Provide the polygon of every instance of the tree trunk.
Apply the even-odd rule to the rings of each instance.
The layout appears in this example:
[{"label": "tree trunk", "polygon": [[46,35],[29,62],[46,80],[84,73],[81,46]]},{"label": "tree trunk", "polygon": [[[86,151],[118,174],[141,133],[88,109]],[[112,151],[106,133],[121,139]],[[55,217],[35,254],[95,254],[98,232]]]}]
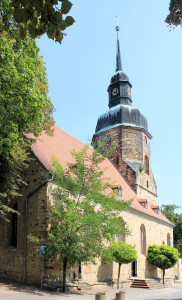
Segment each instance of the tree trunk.
[{"label": "tree trunk", "polygon": [[66,258],[64,258],[63,263],[63,292],[67,291],[66,290],[66,276],[67,262]]},{"label": "tree trunk", "polygon": [[117,287],[119,290],[119,285],[120,275],[121,263],[119,263],[118,274]]},{"label": "tree trunk", "polygon": [[165,269],[163,269],[163,284],[164,286],[165,274]]}]

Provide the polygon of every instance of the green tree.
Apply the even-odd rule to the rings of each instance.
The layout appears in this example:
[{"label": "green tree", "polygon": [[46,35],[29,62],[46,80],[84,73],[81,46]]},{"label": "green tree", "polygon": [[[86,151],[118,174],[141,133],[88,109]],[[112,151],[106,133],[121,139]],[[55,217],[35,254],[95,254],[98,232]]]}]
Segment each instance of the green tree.
[{"label": "green tree", "polygon": [[57,200],[50,216],[50,228],[48,232],[48,236],[45,242],[48,258],[58,258],[63,266],[63,291],[65,291],[66,271],[68,266],[72,266],[76,263],[87,262],[89,261],[94,262],[96,257],[101,257],[106,248],[106,243],[109,245],[116,235],[121,234],[125,234],[126,230],[121,225],[122,219],[120,216],[120,212],[127,208],[131,202],[125,202],[118,199],[116,193],[111,190],[113,186],[109,179],[104,177],[104,171],[102,165],[104,158],[97,152],[86,146],[78,152],[73,151],[72,154],[76,164],[68,164],[67,170],[63,168],[55,158],[53,171],[55,180],[58,186],[53,191],[53,197]]},{"label": "green tree", "polygon": [[161,211],[171,222],[175,224],[174,231],[174,247],[178,249],[179,253],[182,254],[182,213],[176,213],[175,211],[180,208],[180,207],[173,204],[169,205],[162,205],[161,207]]},{"label": "green tree", "polygon": [[137,258],[137,252],[132,245],[125,243],[127,242],[121,241],[114,241],[108,248],[106,252],[104,253],[103,260],[105,263],[109,263],[113,261],[119,264],[118,269],[118,275],[117,284],[117,288],[119,288],[120,275],[121,265],[130,263],[136,260]]},{"label": "green tree", "polygon": [[172,25],[177,26],[181,24],[182,20],[182,1],[180,0],[170,0],[169,9],[169,14],[166,18],[165,22],[172,26]]},{"label": "green tree", "polygon": [[0,29],[2,32],[2,26],[6,31],[12,28],[16,29],[22,39],[28,35],[34,39],[46,33],[49,38],[58,42],[61,43],[63,38],[65,29],[70,26],[74,23],[74,19],[70,16],[66,16],[69,12],[72,6],[71,2],[67,0],[1,0],[0,3]]},{"label": "green tree", "polygon": [[147,259],[151,264],[156,266],[162,270],[163,272],[163,283],[164,285],[165,271],[165,270],[171,268],[176,264],[179,259],[179,253],[177,249],[170,246],[164,245],[159,246],[155,245],[151,245],[150,247],[149,245]]},{"label": "green tree", "polygon": [[26,137],[26,133],[33,133],[36,137],[44,130],[51,135],[52,131],[51,128],[54,123],[53,116],[54,108],[48,96],[48,84],[45,66],[39,55],[39,49],[33,39],[27,36],[23,41],[16,31],[0,31],[0,215],[3,216],[7,207],[8,201],[17,195],[17,191],[22,180],[20,173],[23,167],[27,166],[28,154],[28,146],[32,141]]}]

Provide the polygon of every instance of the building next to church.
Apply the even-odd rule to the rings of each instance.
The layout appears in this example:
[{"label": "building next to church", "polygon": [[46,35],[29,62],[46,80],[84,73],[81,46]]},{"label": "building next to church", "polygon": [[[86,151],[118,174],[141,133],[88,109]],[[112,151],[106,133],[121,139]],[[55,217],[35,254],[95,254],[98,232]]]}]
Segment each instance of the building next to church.
[{"label": "building next to church", "polygon": [[[141,278],[149,284],[153,281],[160,282],[162,275],[161,270],[149,264],[146,259],[148,246],[154,244],[160,245],[165,244],[173,246],[173,224],[160,213],[157,201],[157,190],[151,166],[150,145],[151,135],[148,131],[147,121],[137,108],[132,106],[131,91],[131,83],[122,68],[118,37],[117,39],[116,73],[112,76],[108,89],[109,97],[109,110],[99,117],[95,133],[93,137],[93,143],[96,148],[101,140],[105,142],[108,148],[115,144],[114,149],[111,153],[110,159],[105,159],[103,163],[104,175],[114,181],[118,192],[118,201],[134,199],[126,211],[122,211],[121,215],[131,234],[125,237],[121,236],[115,237],[119,240],[123,240],[133,245],[137,252],[137,261],[121,267],[121,285],[130,285],[134,278]],[[56,157],[64,168],[68,162],[75,163],[70,153],[74,148],[77,152],[84,147],[82,143],[54,125],[54,136],[47,136],[44,132],[32,145],[32,158],[29,168],[24,171],[24,178],[28,185],[20,187],[20,192],[23,196],[12,200],[11,206],[21,214],[9,214],[10,223],[0,222],[0,275],[33,284],[40,285],[41,269],[41,257],[35,246],[27,240],[27,234],[32,234],[44,239],[48,229],[45,222],[48,218],[50,205],[53,201],[51,191],[56,182],[50,176],[51,156]],[[89,263],[68,270],[67,280],[75,290],[81,283],[87,285],[91,288],[96,288],[108,286],[114,287],[117,280],[118,264],[103,265],[99,259],[96,264]],[[62,281],[60,266],[53,261],[44,264],[44,283],[50,286],[60,286]],[[166,270],[166,283],[171,284],[174,278],[174,268]],[[116,27],[118,33],[119,28]]]}]

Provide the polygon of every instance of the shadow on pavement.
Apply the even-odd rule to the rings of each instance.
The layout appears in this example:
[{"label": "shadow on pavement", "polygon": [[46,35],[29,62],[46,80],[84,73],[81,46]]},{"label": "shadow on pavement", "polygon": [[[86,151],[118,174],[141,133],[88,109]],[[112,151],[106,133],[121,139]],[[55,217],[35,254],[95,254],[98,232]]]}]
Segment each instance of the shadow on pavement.
[{"label": "shadow on pavement", "polygon": [[[43,296],[47,295],[56,296],[60,295],[61,296],[68,297],[74,295],[83,295],[83,293],[78,291],[74,292],[65,292],[67,293],[49,291],[45,290],[41,291],[40,288],[37,288],[33,286],[8,279],[0,277],[0,290],[2,289],[6,290],[7,289],[10,291],[22,292],[32,294],[32,295]],[[92,295],[92,292],[87,291],[86,293],[84,290],[84,294],[91,295]]]}]

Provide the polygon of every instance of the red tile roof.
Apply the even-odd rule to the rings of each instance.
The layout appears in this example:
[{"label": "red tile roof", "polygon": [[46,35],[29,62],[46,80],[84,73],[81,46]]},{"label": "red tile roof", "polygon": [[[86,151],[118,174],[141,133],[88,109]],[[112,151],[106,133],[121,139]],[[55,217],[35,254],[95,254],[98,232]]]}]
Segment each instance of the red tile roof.
[{"label": "red tile roof", "polygon": [[[68,162],[73,163],[74,165],[74,160],[71,154],[71,152],[73,149],[77,151],[81,150],[84,146],[84,144],[61,129],[55,125],[54,128],[54,136],[49,136],[44,133],[35,140],[37,141],[33,143],[31,147],[34,154],[45,167],[49,169],[51,165],[51,158],[53,157],[57,158],[62,166],[66,167]],[[167,218],[160,213],[159,215],[155,213],[153,209],[148,204],[148,209],[146,209],[138,202],[142,202],[144,200],[137,196],[133,190],[120,173],[109,160],[110,159],[105,159],[102,164],[102,167],[105,169],[104,174],[105,177],[111,178],[111,182],[116,186],[121,185],[122,189],[122,199],[126,201],[134,198],[130,208],[155,218],[173,225]],[[32,138],[34,137],[30,134],[27,136]],[[89,151],[93,151],[90,147]],[[120,197],[117,198],[120,199]]]}]

